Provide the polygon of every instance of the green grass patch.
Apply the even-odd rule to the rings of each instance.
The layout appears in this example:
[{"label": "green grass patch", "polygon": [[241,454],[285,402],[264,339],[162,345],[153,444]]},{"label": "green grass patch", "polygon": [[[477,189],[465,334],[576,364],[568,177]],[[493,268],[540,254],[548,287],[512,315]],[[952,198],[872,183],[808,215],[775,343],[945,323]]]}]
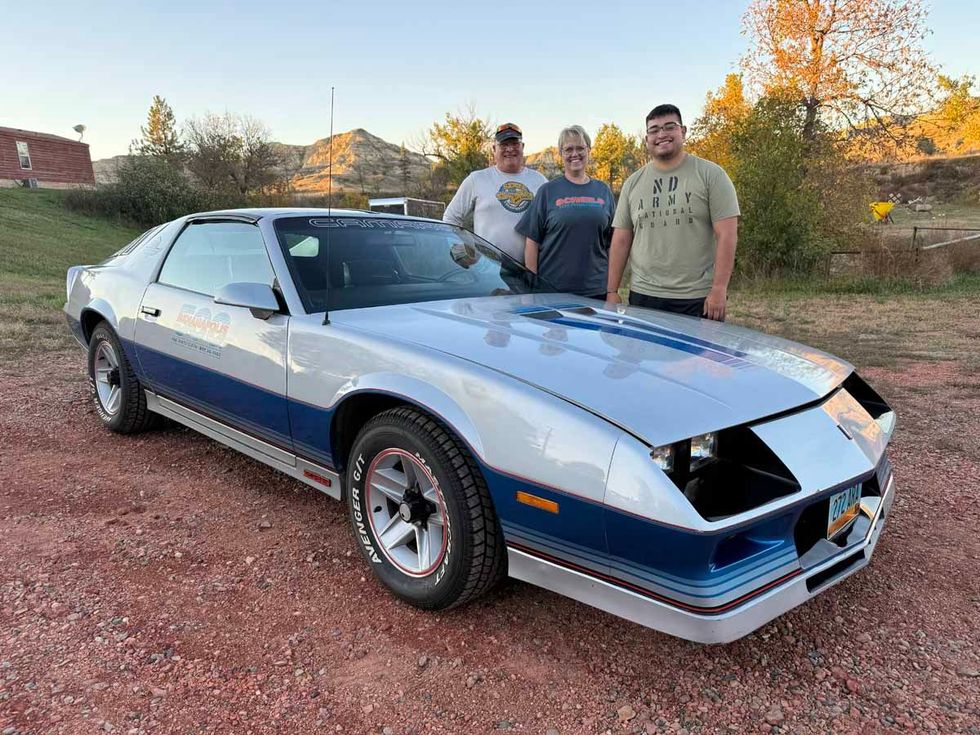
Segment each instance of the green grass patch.
[{"label": "green grass patch", "polygon": [[897,278],[860,277],[833,279],[783,279],[757,280],[735,284],[731,290],[748,295],[802,298],[825,295],[860,295],[878,297],[908,297],[934,299],[955,298],[980,295],[980,273],[959,273],[948,281],[940,284],[923,284],[913,279]]},{"label": "green grass patch", "polygon": [[139,234],[137,229],[117,224],[105,219],[70,212],[61,205],[63,192],[46,190],[0,189],[0,278],[19,276],[46,280],[63,278],[69,265],[88,264],[99,262]]},{"label": "green grass patch", "polygon": [[65,277],[68,266],[98,263],[138,235],[137,229],[100,218],[70,212],[61,205],[64,192],[49,190],[0,189],[0,362],[12,361],[27,351],[44,351],[68,344],[69,339],[61,310],[65,301]]}]

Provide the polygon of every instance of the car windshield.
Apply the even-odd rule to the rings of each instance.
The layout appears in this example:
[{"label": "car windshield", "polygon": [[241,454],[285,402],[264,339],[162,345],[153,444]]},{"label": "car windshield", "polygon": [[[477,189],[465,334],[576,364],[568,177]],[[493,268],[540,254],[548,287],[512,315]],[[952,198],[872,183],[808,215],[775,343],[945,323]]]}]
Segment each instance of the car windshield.
[{"label": "car windshield", "polygon": [[533,273],[485,241],[467,231],[449,224],[409,219],[347,216],[331,217],[278,218],[275,223],[279,242],[307,312],[330,311],[364,307],[471,297],[550,292],[555,290]]}]

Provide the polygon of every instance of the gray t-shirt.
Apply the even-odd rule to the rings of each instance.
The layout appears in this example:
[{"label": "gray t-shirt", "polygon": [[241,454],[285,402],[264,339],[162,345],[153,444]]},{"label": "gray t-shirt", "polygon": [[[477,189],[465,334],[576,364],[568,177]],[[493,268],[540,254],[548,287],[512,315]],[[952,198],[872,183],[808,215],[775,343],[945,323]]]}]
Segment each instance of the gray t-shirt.
[{"label": "gray t-shirt", "polygon": [[530,207],[516,227],[518,232],[539,243],[538,274],[558,290],[586,296],[604,295],[606,290],[609,245],[611,237],[611,225],[615,207],[613,194],[606,183],[593,179],[584,184],[576,184],[562,176],[543,185],[538,191]]},{"label": "gray t-shirt", "polygon": [[537,171],[526,167],[516,174],[502,173],[495,165],[471,173],[465,178],[444,213],[444,221],[459,226],[464,226],[469,215],[473,215],[473,231],[511,256],[520,263],[524,263],[524,238],[514,231],[515,226],[529,207],[536,191],[548,180]]},{"label": "gray t-shirt", "polygon": [[688,154],[680,165],[665,172],[649,163],[629,177],[622,190],[613,223],[613,227],[634,231],[630,260],[632,271],[632,290],[649,296],[680,299],[705,297],[710,290],[713,278],[716,246],[713,229],[714,222],[740,215],[734,186],[725,171],[715,163]]}]

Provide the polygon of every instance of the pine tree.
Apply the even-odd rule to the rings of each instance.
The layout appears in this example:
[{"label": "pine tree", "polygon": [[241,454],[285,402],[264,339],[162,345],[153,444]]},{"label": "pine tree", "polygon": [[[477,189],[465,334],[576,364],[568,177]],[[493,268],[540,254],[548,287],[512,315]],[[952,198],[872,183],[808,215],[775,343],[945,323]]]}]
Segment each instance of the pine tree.
[{"label": "pine tree", "polygon": [[626,134],[613,122],[601,126],[596,134],[591,153],[593,175],[608,184],[614,193],[618,193],[627,178],[644,163],[644,156],[639,138]]},{"label": "pine tree", "polygon": [[131,150],[136,153],[143,155],[166,158],[171,161],[180,160],[186,152],[185,145],[181,140],[177,130],[176,120],[172,109],[163,97],[155,94],[148,113],[146,126],[140,127],[141,137],[133,142]]}]

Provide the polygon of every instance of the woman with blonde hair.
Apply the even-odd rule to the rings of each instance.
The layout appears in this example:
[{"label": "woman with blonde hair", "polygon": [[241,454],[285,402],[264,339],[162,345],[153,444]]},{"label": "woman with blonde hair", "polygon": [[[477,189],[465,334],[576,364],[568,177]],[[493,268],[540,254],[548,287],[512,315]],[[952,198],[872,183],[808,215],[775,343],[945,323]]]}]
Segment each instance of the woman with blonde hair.
[{"label": "woman with blonde hair", "polygon": [[611,191],[605,183],[591,178],[588,173],[592,140],[581,126],[573,125],[562,129],[558,139],[558,147],[565,175],[540,186],[530,207],[516,227],[517,232],[525,236],[525,266],[560,291],[605,300],[609,245],[611,238],[615,202]]}]

